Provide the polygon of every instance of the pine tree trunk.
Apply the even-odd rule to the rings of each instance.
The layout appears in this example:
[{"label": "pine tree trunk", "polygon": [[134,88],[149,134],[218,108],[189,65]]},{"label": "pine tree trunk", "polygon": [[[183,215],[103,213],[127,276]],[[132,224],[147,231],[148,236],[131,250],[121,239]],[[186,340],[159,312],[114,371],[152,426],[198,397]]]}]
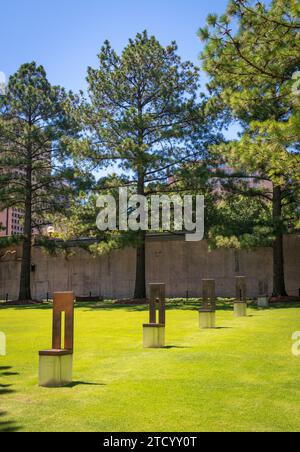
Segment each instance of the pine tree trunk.
[{"label": "pine tree trunk", "polygon": [[145,231],[139,231],[138,235],[138,239],[136,263],[136,277],[135,288],[134,299],[145,299],[146,297],[146,239],[146,235]]},{"label": "pine tree trunk", "polygon": [[[134,298],[137,299],[146,299],[146,232],[141,230],[138,233],[138,241],[136,253],[136,276]],[[137,191],[139,195],[145,195],[144,184],[144,175],[142,171],[140,171],[138,177],[138,187]]]},{"label": "pine tree trunk", "polygon": [[20,285],[19,297],[19,301],[26,301],[31,300],[31,236],[29,237],[25,234],[23,245],[23,251],[21,268]]},{"label": "pine tree trunk", "polygon": [[32,297],[31,296],[31,261],[32,239],[32,178],[31,157],[30,150],[28,154],[29,160],[29,164],[27,169],[26,180],[25,208],[24,217],[24,233],[23,248],[20,280],[19,301],[30,301]]},{"label": "pine tree trunk", "polygon": [[285,281],[284,258],[283,236],[282,227],[282,195],[280,187],[273,187],[273,222],[274,226],[275,238],[273,245],[273,296],[287,296]]}]

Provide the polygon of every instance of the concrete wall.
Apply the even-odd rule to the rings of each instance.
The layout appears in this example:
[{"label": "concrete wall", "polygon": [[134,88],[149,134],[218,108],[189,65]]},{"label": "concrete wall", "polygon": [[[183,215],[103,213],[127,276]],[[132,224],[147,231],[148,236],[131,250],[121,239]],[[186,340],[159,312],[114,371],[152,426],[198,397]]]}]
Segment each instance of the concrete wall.
[{"label": "concrete wall", "polygon": [[[188,290],[190,297],[200,296],[202,288],[201,283],[201,278],[215,278],[218,296],[235,296],[235,276],[246,275],[248,279],[248,292],[251,297],[257,296],[261,291],[272,293],[272,249],[264,248],[255,251],[215,250],[210,253],[206,242],[193,243],[182,240],[158,239],[148,239],[147,248],[147,282],[165,282],[167,286],[167,297],[185,297]],[[122,250],[114,251],[106,256],[94,258],[83,250],[77,249],[75,254],[70,258],[60,257],[50,257],[40,248],[34,246],[32,264],[36,265],[35,270],[32,274],[32,285],[33,297],[40,299],[46,297],[47,292],[51,294],[55,291],[74,290],[77,296],[88,296],[90,292],[94,295],[112,298],[127,298],[132,296],[134,288],[135,268],[135,250],[129,248]],[[16,248],[13,254],[8,254],[4,259],[0,260],[0,300],[8,292],[10,300],[17,298],[18,292],[21,250]],[[300,236],[287,236],[285,240],[286,283],[290,295],[297,295],[300,287]]]}]

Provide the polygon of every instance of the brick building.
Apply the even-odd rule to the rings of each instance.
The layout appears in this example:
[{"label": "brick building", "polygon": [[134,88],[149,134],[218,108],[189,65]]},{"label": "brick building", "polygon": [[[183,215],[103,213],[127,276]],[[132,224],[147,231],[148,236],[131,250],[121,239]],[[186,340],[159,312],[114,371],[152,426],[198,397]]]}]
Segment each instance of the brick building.
[{"label": "brick building", "polygon": [[22,209],[12,208],[8,208],[1,212],[0,213],[0,237],[7,236],[22,234],[23,232],[23,219],[24,215]]}]

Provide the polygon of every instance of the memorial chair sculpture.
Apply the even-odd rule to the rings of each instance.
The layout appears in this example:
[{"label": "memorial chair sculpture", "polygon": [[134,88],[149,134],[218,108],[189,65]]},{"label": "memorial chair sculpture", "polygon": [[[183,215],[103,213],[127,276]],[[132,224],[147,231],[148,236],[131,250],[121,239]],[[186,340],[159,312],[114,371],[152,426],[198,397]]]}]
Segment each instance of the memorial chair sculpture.
[{"label": "memorial chair sculpture", "polygon": [[[161,348],[165,346],[165,284],[149,284],[150,295],[149,306],[149,324],[143,324],[143,344],[145,348]],[[158,303],[159,310],[158,323],[157,320],[157,305]]]},{"label": "memorial chair sculpture", "polygon": [[269,300],[268,295],[259,295],[258,298],[257,302],[257,306],[260,308],[268,308],[269,306]]},{"label": "memorial chair sculpture", "polygon": [[259,282],[259,293],[257,301],[257,304],[258,308],[268,308],[269,306],[268,286],[268,282],[265,280]]},{"label": "memorial chair sculpture", "polygon": [[246,277],[242,276],[238,276],[240,277],[236,277],[236,299],[234,302],[234,313],[235,317],[246,317],[247,315],[247,288]]},{"label": "memorial chair sculpture", "polygon": [[[53,304],[53,324],[52,349],[39,352],[39,385],[45,387],[59,387],[64,386],[72,382],[73,349],[74,327],[74,292],[62,292],[60,293],[54,293]],[[64,333],[64,343],[62,348],[62,330],[63,325],[62,321],[63,313],[65,318]]]},{"label": "memorial chair sculpture", "polygon": [[216,299],[215,280],[211,279],[202,279],[203,293],[203,302],[202,307],[199,311],[199,325],[201,329],[206,329],[215,328]]}]

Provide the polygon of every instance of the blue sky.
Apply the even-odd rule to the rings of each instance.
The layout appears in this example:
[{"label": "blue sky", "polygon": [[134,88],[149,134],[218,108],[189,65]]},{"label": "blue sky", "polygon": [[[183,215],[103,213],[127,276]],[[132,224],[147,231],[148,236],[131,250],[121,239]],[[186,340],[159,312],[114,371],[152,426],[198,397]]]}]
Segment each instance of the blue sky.
[{"label": "blue sky", "polygon": [[49,1],[33,0],[10,0],[1,3],[0,54],[0,70],[8,76],[17,70],[21,63],[35,61],[45,66],[50,82],[74,90],[85,89],[85,80],[87,65],[97,65],[96,56],[105,39],[109,39],[116,50],[121,51],[130,37],[134,37],[136,33],[146,29],[160,40],[162,44],[167,44],[174,39],[178,42],[180,56],[199,64],[198,56],[201,50],[201,44],[196,35],[198,28],[204,25],[207,14],[211,12],[224,12],[228,0],[155,0],[53,0]]},{"label": "blue sky", "polygon": [[[208,14],[212,12],[221,13],[225,11],[228,1],[223,0],[148,0],[48,0],[12,0],[2,2],[1,9],[0,44],[0,69],[7,77],[16,71],[22,63],[35,61],[45,67],[50,82],[75,91],[86,88],[85,78],[88,66],[96,66],[98,53],[104,41],[108,39],[117,51],[121,52],[129,38],[146,29],[165,46],[175,39],[179,47],[178,51],[182,58],[200,65],[199,57],[201,50],[201,43],[197,36],[197,30],[204,25]],[[225,135],[235,138],[238,128],[233,126]],[[202,88],[207,80],[202,73]],[[97,175],[103,175],[102,170]]]}]

